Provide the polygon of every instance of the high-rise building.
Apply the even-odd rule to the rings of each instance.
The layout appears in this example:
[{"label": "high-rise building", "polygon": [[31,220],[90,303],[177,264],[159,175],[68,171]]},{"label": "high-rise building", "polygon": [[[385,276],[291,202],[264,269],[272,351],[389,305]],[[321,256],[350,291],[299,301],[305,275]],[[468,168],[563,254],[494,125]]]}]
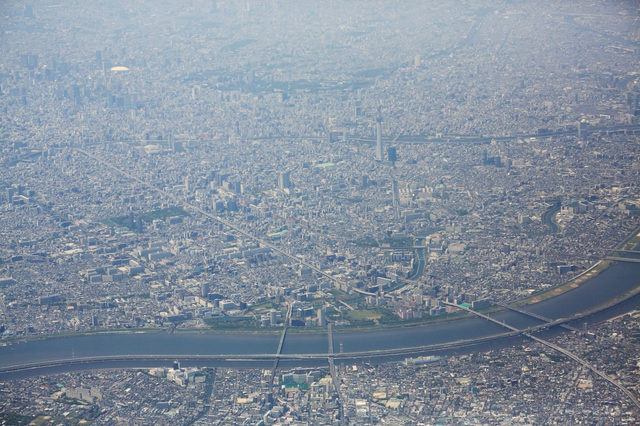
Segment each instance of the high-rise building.
[{"label": "high-rise building", "polygon": [[279,176],[279,188],[282,190],[286,189],[291,187],[290,176],[290,172],[288,171],[284,171],[286,172],[281,172]]},{"label": "high-rise building", "polygon": [[128,226],[130,230],[133,230],[135,226],[134,221],[134,215],[132,211],[130,211],[128,217]]},{"label": "high-rise building", "polygon": [[380,114],[379,113],[376,119],[377,123],[376,128],[377,137],[376,150],[376,160],[381,161],[383,160],[384,155],[383,151],[382,136],[382,131],[381,126],[382,118]]},{"label": "high-rise building", "polygon": [[318,326],[322,327],[326,325],[327,325],[326,311],[324,307],[317,310],[317,320]]},{"label": "high-rise building", "polygon": [[202,282],[201,285],[201,297],[207,298],[208,297],[209,289],[209,283],[205,282]]},{"label": "high-rise building", "polygon": [[360,99],[355,101],[354,110],[354,114],[353,121],[357,123],[358,119],[362,114],[362,108]]},{"label": "high-rise building", "polygon": [[278,321],[277,320],[277,311],[275,310],[271,310],[269,313],[270,325],[273,326],[277,325]]},{"label": "high-rise building", "polygon": [[10,188],[6,188],[6,196],[7,204],[11,204],[12,203],[12,199],[15,193],[16,193],[16,189],[11,187]]},{"label": "high-rise building", "polygon": [[137,231],[139,234],[143,233],[143,223],[141,217],[138,217],[137,220]]},{"label": "high-rise building", "polygon": [[191,192],[193,188],[192,189],[191,184],[189,176],[188,176],[186,177],[185,178],[184,184],[185,190],[188,194],[189,193]]},{"label": "high-rise building", "polygon": [[30,69],[34,69],[37,68],[38,62],[38,55],[28,54],[25,54],[21,55],[21,63],[22,67]]},{"label": "high-rise building", "polygon": [[389,162],[394,163],[396,160],[397,162],[397,152],[396,147],[388,147],[387,152],[387,154]]},{"label": "high-rise building", "polygon": [[394,179],[392,182],[393,203],[394,211],[394,216],[397,221],[399,217],[399,193],[398,182]]},{"label": "high-rise building", "polygon": [[31,18],[35,18],[35,16],[33,12],[33,5],[29,4],[28,4],[24,6],[24,11],[23,13],[24,17]]}]

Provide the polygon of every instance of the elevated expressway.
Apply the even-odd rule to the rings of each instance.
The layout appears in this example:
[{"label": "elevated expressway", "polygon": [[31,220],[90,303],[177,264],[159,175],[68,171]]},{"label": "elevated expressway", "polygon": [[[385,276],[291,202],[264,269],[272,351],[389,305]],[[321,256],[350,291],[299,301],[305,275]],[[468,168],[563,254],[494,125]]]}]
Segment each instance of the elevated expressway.
[{"label": "elevated expressway", "polygon": [[[606,303],[580,313],[555,320],[514,307],[503,305],[501,308],[534,318],[543,323],[521,329],[516,328],[489,316],[458,305],[452,305],[469,313],[504,327],[504,332],[476,338],[455,340],[450,342],[380,350],[357,351],[333,353],[333,331],[330,325],[328,331],[329,342],[326,353],[301,353],[297,354],[281,353],[287,334],[287,327],[283,329],[276,352],[259,354],[211,354],[207,355],[159,354],[114,355],[64,358],[22,363],[15,362],[9,365],[0,366],[0,380],[15,377],[22,377],[46,374],[52,371],[64,371],[121,368],[140,368],[168,364],[176,360],[201,366],[218,365],[267,368],[271,364],[274,374],[280,363],[287,365],[311,364],[329,366],[339,395],[339,380],[335,367],[335,362],[362,362],[373,359],[380,361],[437,352],[452,351],[478,347],[490,343],[509,345],[515,340],[530,339],[543,344],[566,355],[617,387],[627,395],[638,408],[640,404],[627,389],[574,354],[535,335],[538,332],[555,327],[563,327],[572,331],[578,331],[571,323],[615,306],[640,295],[640,286],[622,296],[613,299]],[[177,197],[127,173],[83,150],[77,150],[85,155],[125,176],[162,194],[176,203],[210,218],[239,233],[315,271],[333,282],[343,283],[330,275],[273,245],[254,236],[240,228],[191,204],[185,202]],[[622,258],[614,260],[627,261],[636,259]]]},{"label": "elevated expressway", "polygon": [[590,370],[598,376],[616,387],[623,392],[636,407],[640,409],[640,402],[629,390],[616,380],[594,367],[592,364],[576,355],[568,350],[541,338],[535,336],[530,332],[518,329],[502,323],[491,317],[465,307],[453,305],[489,321],[497,323],[515,332],[521,333],[525,336],[535,341],[553,349],[567,356]]},{"label": "elevated expressway", "polygon": [[350,362],[361,362],[371,360],[395,359],[429,353],[460,350],[489,343],[504,341],[507,346],[510,339],[525,337],[536,341],[535,333],[555,327],[562,327],[576,331],[569,324],[603,311],[638,296],[640,292],[640,287],[622,297],[611,301],[596,308],[564,318],[552,320],[533,314],[522,309],[510,308],[524,315],[530,315],[544,323],[522,329],[518,329],[487,315],[454,304],[444,303],[450,306],[463,310],[504,327],[506,332],[470,339],[463,339],[445,343],[379,350],[358,351],[334,353],[332,327],[328,331],[329,342],[326,353],[293,354],[281,353],[287,331],[282,332],[276,353],[250,354],[219,354],[197,355],[174,354],[118,355],[55,359],[31,363],[24,363],[0,366],[0,379],[19,372],[21,377],[38,375],[51,368],[60,368],[64,371],[74,370],[110,368],[139,368],[163,363],[168,364],[175,360],[203,365],[230,365],[250,367],[260,365],[267,369],[270,364],[274,371],[280,362],[294,361],[298,364],[307,362],[332,367],[335,361]]}]

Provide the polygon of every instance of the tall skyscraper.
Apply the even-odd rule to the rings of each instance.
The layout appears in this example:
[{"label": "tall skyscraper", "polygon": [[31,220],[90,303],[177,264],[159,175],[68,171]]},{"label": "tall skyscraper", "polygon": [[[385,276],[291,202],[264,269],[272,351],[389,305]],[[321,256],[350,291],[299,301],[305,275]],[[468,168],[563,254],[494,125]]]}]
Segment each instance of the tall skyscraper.
[{"label": "tall skyscraper", "polygon": [[286,172],[281,172],[279,176],[279,188],[282,190],[286,189],[291,187],[290,176],[290,172],[288,171],[284,171]]},{"label": "tall skyscraper", "polygon": [[208,282],[202,282],[201,285],[201,297],[206,298],[208,297],[210,286]]},{"label": "tall skyscraper", "polygon": [[12,202],[13,195],[16,193],[16,189],[11,187],[10,188],[6,188],[6,198],[7,204],[11,204]]},{"label": "tall skyscraper", "polygon": [[26,6],[25,4],[23,15],[28,18],[35,18],[35,16],[33,12],[33,5],[29,4],[27,4]]},{"label": "tall skyscraper", "polygon": [[397,221],[399,218],[399,193],[398,182],[394,179],[392,182],[393,203],[394,211],[394,216]]},{"label": "tall skyscraper", "polygon": [[139,234],[143,233],[143,223],[141,217],[138,217],[137,220],[137,233]]},{"label": "tall skyscraper", "polygon": [[397,152],[396,147],[388,147],[387,151],[388,159],[389,161],[393,163],[396,161],[397,161]]},{"label": "tall skyscraper", "polygon": [[130,230],[133,230],[135,226],[134,223],[134,215],[132,211],[130,211],[128,217],[128,226]]},{"label": "tall skyscraper", "polygon": [[378,115],[376,118],[377,123],[376,128],[377,137],[376,152],[376,160],[378,161],[382,161],[384,157],[382,141],[382,131],[381,126],[382,118],[379,111],[378,110]]},{"label": "tall skyscraper", "polygon": [[324,307],[317,310],[317,318],[318,326],[322,327],[326,325],[327,325],[326,310]]}]

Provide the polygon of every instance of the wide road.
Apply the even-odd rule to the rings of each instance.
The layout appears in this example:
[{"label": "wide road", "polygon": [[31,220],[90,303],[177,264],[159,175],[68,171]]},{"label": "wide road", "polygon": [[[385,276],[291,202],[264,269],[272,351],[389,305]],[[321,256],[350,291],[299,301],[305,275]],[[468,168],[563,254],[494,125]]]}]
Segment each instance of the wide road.
[{"label": "wide road", "polygon": [[[430,325],[391,329],[361,330],[332,328],[332,340],[341,346],[341,354],[328,354],[326,334],[287,333],[284,348],[280,346],[281,334],[206,333],[172,333],[122,334],[110,333],[54,338],[0,346],[0,380],[54,372],[71,371],[79,369],[155,366],[173,359],[182,359],[200,365],[221,365],[266,368],[272,367],[276,359],[282,367],[326,365],[328,358],[343,363],[367,360],[383,362],[416,355],[489,350],[506,345],[522,344],[523,335],[510,329],[525,330],[552,328],[542,333],[558,334],[563,331],[557,321],[593,309],[591,316],[579,319],[578,326],[585,322],[591,324],[611,318],[640,307],[640,295],[633,296],[598,313],[598,307],[616,300],[640,287],[640,263],[620,262],[585,282],[577,288],[560,295],[526,307],[526,310],[536,314],[538,318],[508,309],[491,315],[498,323],[472,317]],[[556,324],[551,325],[539,318],[545,317]]]},{"label": "wide road", "polygon": [[104,166],[109,168],[128,178],[141,184],[151,190],[161,194],[174,202],[176,206],[180,206],[188,210],[195,211],[206,217],[218,222],[225,226],[246,237],[259,243],[261,247],[267,247],[299,264],[309,268],[339,285],[342,283],[331,275],[312,265],[305,262],[298,257],[272,244],[249,233],[238,226],[227,221],[218,216],[213,215],[204,210],[199,207],[185,201],[151,183],[134,176],[122,169],[118,168],[112,164],[82,149],[74,148],[77,151],[83,154]]},{"label": "wide road", "polygon": [[[640,408],[640,401],[626,388],[616,380],[599,370],[589,362],[581,358],[567,349],[535,336],[528,332],[524,332],[513,327],[507,325],[505,326],[515,332],[522,332],[527,337],[559,352],[567,356],[587,368],[606,381],[612,384],[621,390],[633,403],[638,408]],[[464,310],[492,322],[500,323],[491,317],[480,313],[465,307],[460,308]],[[445,302],[445,304],[450,305],[450,304]]]}]

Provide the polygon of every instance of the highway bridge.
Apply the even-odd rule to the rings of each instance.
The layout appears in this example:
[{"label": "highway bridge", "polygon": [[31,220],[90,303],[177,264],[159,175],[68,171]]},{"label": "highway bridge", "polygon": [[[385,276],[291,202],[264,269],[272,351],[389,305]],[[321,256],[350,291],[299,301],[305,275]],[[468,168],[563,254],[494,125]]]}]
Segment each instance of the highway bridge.
[{"label": "highway bridge", "polygon": [[25,375],[38,375],[40,370],[55,367],[86,366],[86,369],[102,369],[101,365],[116,363],[124,367],[103,367],[106,368],[132,368],[125,365],[129,364],[135,364],[135,368],[142,368],[145,364],[149,366],[158,363],[166,363],[170,365],[174,360],[193,363],[203,366],[210,364],[229,364],[233,365],[244,364],[250,366],[256,363],[272,363],[277,359],[281,361],[326,361],[330,358],[335,361],[354,362],[376,358],[412,356],[434,351],[447,351],[461,349],[469,346],[501,341],[518,336],[520,333],[508,332],[481,338],[460,340],[446,343],[384,350],[361,351],[340,353],[290,354],[277,354],[273,353],[257,354],[222,354],[200,355],[170,354],[156,355],[152,354],[138,355],[116,355],[57,359],[31,363],[9,365],[0,367],[0,379],[3,374],[19,372],[33,372]]},{"label": "highway bridge", "polygon": [[640,258],[630,258],[615,256],[608,256],[604,259],[609,260],[621,262],[640,263]]},{"label": "highway bridge", "polygon": [[[346,362],[355,362],[359,360],[380,359],[387,357],[413,356],[436,351],[446,351],[472,347],[486,343],[501,341],[522,337],[540,341],[533,333],[557,326],[575,330],[569,323],[615,305],[636,296],[640,292],[640,288],[622,297],[611,301],[592,310],[574,315],[570,317],[553,320],[516,308],[506,306],[502,307],[539,319],[545,323],[521,330],[471,310],[466,309],[469,313],[480,316],[506,328],[505,332],[481,338],[462,340],[440,344],[416,346],[415,347],[342,353],[335,354],[333,350],[333,341],[332,328],[329,328],[329,345],[327,353],[303,354],[281,354],[286,337],[287,329],[286,323],[290,315],[290,308],[285,323],[276,353],[267,354],[205,355],[121,355],[50,360],[34,363],[17,364],[0,367],[0,378],[9,373],[23,372],[27,375],[36,375],[48,368],[58,367],[63,368],[78,367],[86,369],[117,368],[131,368],[127,365],[134,365],[138,368],[155,363],[170,363],[174,360],[196,363],[203,366],[208,364],[245,365],[250,366],[259,363],[272,363],[274,375],[280,361],[303,361],[328,362],[337,388],[339,390],[339,383],[334,364],[338,360]],[[135,181],[144,185],[174,201],[175,203],[210,218],[239,233],[313,270],[332,281],[343,285],[343,283],[332,276],[304,262],[300,258],[248,233],[242,229],[197,207],[185,202],[177,197],[127,173],[83,150],[77,150],[85,155]],[[618,258],[622,261],[636,261],[640,264],[640,259]],[[367,295],[374,295],[355,288],[354,291]],[[549,347],[557,349],[546,342]],[[454,305],[460,309],[464,308]]]},{"label": "highway bridge", "polygon": [[553,349],[565,355],[589,369],[597,375],[615,386],[623,392],[632,402],[636,407],[640,409],[640,402],[629,390],[616,380],[597,369],[587,361],[579,357],[570,351],[557,345],[533,335],[529,332],[515,328],[488,316],[468,308],[447,303],[446,304],[455,306],[466,311],[492,322],[499,324],[515,332],[520,332],[527,337],[535,341]]},{"label": "highway bridge", "polygon": [[[495,304],[506,309],[514,311],[540,320],[545,322],[549,324],[554,322],[554,320],[525,310],[502,303]],[[561,323],[559,326],[567,329],[573,331],[580,332],[580,330],[573,327],[567,324]]]},{"label": "highway bridge", "polygon": [[[569,317],[557,319],[524,329],[518,329],[490,317],[454,304],[445,303],[496,323],[505,328],[505,332],[479,338],[464,339],[438,344],[429,344],[403,348],[333,353],[333,327],[329,329],[329,343],[327,353],[294,354],[283,354],[282,349],[287,333],[283,330],[278,347],[277,353],[192,355],[178,354],[117,355],[45,360],[40,362],[6,365],[0,368],[0,379],[7,377],[23,377],[43,374],[53,368],[63,371],[120,368],[141,368],[158,366],[159,363],[169,365],[175,360],[192,363],[201,366],[215,366],[254,367],[261,364],[266,368],[269,363],[277,367],[281,361],[312,362],[316,365],[328,362],[329,367],[338,360],[344,363],[357,363],[361,361],[377,360],[382,363],[386,360],[442,352],[462,351],[469,348],[481,348],[489,344],[510,345],[514,344],[514,340],[523,337],[536,340],[533,334],[539,331],[569,324],[622,303],[640,294],[640,286],[622,297],[617,298],[595,308]],[[522,310],[522,314],[532,316],[530,312]],[[540,320],[551,320],[540,316]],[[334,380],[339,384],[337,375]]]}]

